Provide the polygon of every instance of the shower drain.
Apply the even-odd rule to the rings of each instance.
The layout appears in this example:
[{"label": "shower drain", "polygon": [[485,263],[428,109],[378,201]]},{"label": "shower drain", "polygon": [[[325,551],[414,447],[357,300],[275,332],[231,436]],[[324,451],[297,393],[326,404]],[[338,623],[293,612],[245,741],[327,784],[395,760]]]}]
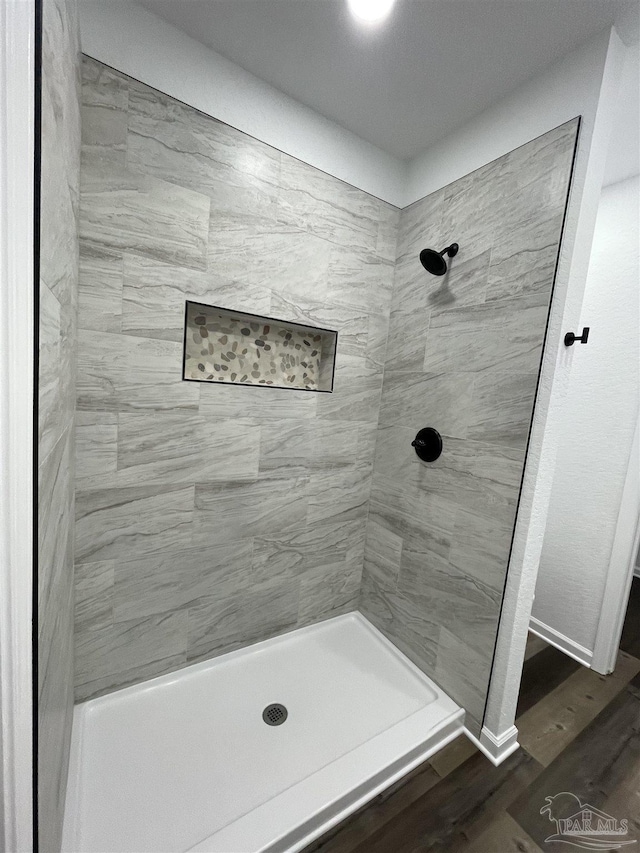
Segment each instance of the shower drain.
[{"label": "shower drain", "polygon": [[279,703],[275,703],[267,706],[262,713],[262,717],[265,723],[271,726],[278,726],[284,723],[288,716],[288,712],[285,706]]}]

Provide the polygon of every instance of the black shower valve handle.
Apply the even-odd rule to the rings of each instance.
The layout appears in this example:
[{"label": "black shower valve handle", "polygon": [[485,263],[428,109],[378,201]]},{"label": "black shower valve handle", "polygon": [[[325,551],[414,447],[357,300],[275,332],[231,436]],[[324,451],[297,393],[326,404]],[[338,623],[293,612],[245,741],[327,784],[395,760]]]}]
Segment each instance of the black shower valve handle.
[{"label": "black shower valve handle", "polygon": [[443,447],[442,438],[439,432],[430,426],[419,430],[411,444],[419,458],[423,461],[428,462],[434,462],[440,455]]},{"label": "black shower valve handle", "polygon": [[564,343],[566,347],[572,346],[575,342],[579,342],[585,344],[588,342],[590,327],[584,327],[581,336],[577,336],[575,333],[571,332],[566,333],[564,339]]}]

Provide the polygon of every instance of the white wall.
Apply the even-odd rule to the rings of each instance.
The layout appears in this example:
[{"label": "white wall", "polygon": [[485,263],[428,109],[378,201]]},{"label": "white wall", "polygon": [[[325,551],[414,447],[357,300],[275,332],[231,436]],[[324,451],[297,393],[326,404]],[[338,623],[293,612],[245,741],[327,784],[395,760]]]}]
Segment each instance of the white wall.
[{"label": "white wall", "polygon": [[592,121],[597,104],[608,42],[608,32],[601,34],[580,47],[459,128],[456,132],[435,143],[409,165],[405,204],[409,204],[578,115],[582,115],[586,122]]},{"label": "white wall", "polygon": [[636,43],[628,46],[625,51],[625,56],[622,70],[616,110],[613,122],[614,131],[610,141],[605,171],[605,186],[619,182],[640,173],[640,45]]},{"label": "white wall", "polygon": [[403,202],[406,176],[405,164],[284,94],[188,36],[131,0],[80,0],[81,43],[83,52],[244,132],[392,204],[399,205]]},{"label": "white wall", "polygon": [[601,197],[580,323],[592,327],[587,346],[575,345],[570,387],[561,428],[558,458],[532,616],[589,652],[593,653],[625,478],[630,465],[638,466],[639,460],[630,457],[639,404],[639,332],[640,324],[639,291],[640,178],[636,177],[604,188]]}]

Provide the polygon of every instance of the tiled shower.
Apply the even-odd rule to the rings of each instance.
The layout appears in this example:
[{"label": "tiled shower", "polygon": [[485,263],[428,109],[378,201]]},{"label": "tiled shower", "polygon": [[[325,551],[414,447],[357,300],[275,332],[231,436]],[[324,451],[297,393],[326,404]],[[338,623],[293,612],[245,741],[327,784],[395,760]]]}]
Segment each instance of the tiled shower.
[{"label": "tiled shower", "polygon": [[[63,215],[46,215],[42,224],[41,433],[41,652],[41,797],[51,849],[58,848],[70,723],[70,673],[76,702],[83,702],[332,617],[358,610],[466,712],[466,727],[480,735],[579,122],[575,119],[401,211],[86,56],[76,68],[54,69],[55,57],[76,26],[63,2],[47,29],[57,48],[44,56],[54,92],[44,88],[42,105],[67,104],[43,122],[43,151],[63,137],[73,146],[75,84],[81,88],[81,159],[76,193],[77,161],[43,163],[43,211],[64,185],[70,197]],[[229,365],[241,352],[244,327],[261,351],[261,364],[240,373],[199,367],[197,350],[192,367],[207,381],[185,380],[185,303],[200,305],[186,333],[212,342],[205,361],[222,339],[237,333],[241,348],[222,350]],[[267,387],[268,376],[293,384],[306,341],[302,328],[338,333],[330,384],[313,386]],[[428,275],[417,258],[426,245],[439,249],[455,240],[461,247],[442,279]],[[443,437],[443,453],[434,463],[421,463],[410,445],[419,428],[435,427]],[[239,322],[217,331],[215,315],[221,309]],[[274,342],[272,325],[291,348],[292,360]],[[54,523],[59,532],[52,550],[48,531]]]},{"label": "tiled shower", "polygon": [[[357,608],[393,274],[398,210],[89,59],[83,61],[83,115],[77,377],[76,582],[82,619],[76,622],[76,699],[82,700],[311,622]],[[185,300],[338,331],[334,393],[182,380]]]}]

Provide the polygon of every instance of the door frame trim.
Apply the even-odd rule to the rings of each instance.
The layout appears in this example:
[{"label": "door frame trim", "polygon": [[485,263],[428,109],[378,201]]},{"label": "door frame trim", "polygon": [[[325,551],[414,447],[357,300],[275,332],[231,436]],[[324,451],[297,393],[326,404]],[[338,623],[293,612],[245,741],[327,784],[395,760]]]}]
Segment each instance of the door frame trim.
[{"label": "door frame trim", "polygon": [[38,19],[36,0],[6,0],[0,4],[0,182],[0,466],[3,472],[0,482],[0,719],[1,739],[0,850],[13,853],[27,853],[34,849],[33,648],[34,506],[34,435],[35,347],[29,346],[36,306],[34,279],[36,108],[36,89],[38,50]]}]

